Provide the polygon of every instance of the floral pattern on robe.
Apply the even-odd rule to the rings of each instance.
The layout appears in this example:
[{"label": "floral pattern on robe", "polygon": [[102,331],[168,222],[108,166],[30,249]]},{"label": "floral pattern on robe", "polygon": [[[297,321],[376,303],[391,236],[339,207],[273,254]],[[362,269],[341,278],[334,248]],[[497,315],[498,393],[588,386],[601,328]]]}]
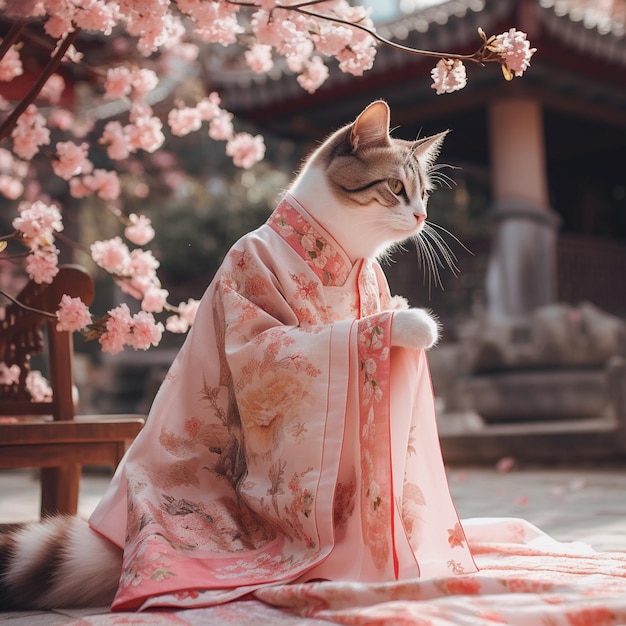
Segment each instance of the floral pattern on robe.
[{"label": "floral pattern on robe", "polygon": [[259,588],[314,579],[392,582],[425,574],[463,574],[476,570],[450,497],[438,443],[432,390],[424,352],[390,347],[393,304],[382,270],[373,259],[352,263],[343,251],[292,196],[287,195],[263,227],[245,236],[231,249],[203,298],[194,325],[156,397],[146,425],[120,465],[109,490],[89,521],[94,529],[124,548],[123,572],[113,608],[118,610],[168,606],[202,606],[227,601]]}]

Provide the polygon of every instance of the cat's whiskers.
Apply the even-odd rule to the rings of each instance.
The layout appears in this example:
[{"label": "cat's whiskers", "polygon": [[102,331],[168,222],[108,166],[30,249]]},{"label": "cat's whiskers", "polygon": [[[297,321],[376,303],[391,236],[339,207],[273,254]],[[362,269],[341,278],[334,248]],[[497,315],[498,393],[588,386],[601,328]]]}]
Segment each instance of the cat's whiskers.
[{"label": "cat's whiskers", "polygon": [[429,294],[430,295],[433,282],[443,290],[444,286],[441,276],[440,269],[450,269],[455,276],[459,275],[458,259],[448,244],[434,228],[438,228],[448,234],[467,251],[471,253],[462,243],[459,239],[446,229],[438,225],[431,222],[425,222],[423,228],[417,236],[413,237],[416,247],[418,257],[423,268],[425,280],[428,274]]},{"label": "cat's whiskers", "polygon": [[440,286],[443,290],[443,287],[438,267],[441,263],[438,259],[429,240],[421,236],[422,232],[414,237],[419,260],[423,268],[424,280],[428,277],[429,297],[431,296],[432,282],[434,278],[435,284]]},{"label": "cat's whiskers", "polygon": [[464,250],[473,256],[474,254],[470,249],[465,246],[461,240],[448,230],[442,226],[438,224],[431,222],[427,222],[428,226],[431,228],[435,228],[444,232],[452,238],[453,238],[455,242],[459,244]]},{"label": "cat's whiskers", "polygon": [[432,228],[431,223],[426,223],[423,230],[426,237],[432,238],[432,242],[436,248],[440,253],[449,269],[453,272],[454,275],[458,275],[460,271],[457,264],[458,260],[456,256],[450,247],[440,234]]}]

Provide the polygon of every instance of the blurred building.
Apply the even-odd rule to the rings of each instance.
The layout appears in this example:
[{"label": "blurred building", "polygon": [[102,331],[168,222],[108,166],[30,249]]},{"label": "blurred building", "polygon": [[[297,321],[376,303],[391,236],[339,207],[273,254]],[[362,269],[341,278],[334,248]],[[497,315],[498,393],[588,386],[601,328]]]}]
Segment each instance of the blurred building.
[{"label": "blurred building", "polygon": [[[482,301],[491,319],[509,321],[524,319],[537,307],[557,301],[589,301],[614,314],[626,316],[626,290],[621,287],[626,268],[626,1],[622,0],[450,0],[446,2],[411,0],[371,1],[380,35],[412,48],[472,54],[481,43],[476,31],[480,26],[489,36],[514,28],[525,31],[537,51],[525,76],[506,83],[496,63],[484,68],[468,65],[468,86],[458,92],[437,96],[431,88],[430,72],[436,61],[380,45],[373,69],[358,78],[344,75],[333,65],[329,80],[312,96],[303,91],[293,78],[279,68],[269,75],[259,76],[242,69],[214,76],[226,107],[267,131],[299,142],[308,148],[329,132],[353,119],[363,106],[380,97],[390,104],[396,137],[410,138],[452,128],[440,159],[462,169],[448,172],[457,184],[444,194],[448,205],[441,208],[444,223],[477,254],[471,258],[459,249],[460,279],[446,281],[447,299],[458,304],[443,313],[455,317],[473,305],[462,292]],[[402,257],[389,271],[390,283],[409,295],[424,288],[415,277],[415,253]],[[431,211],[432,221],[439,220],[435,211]]]}]

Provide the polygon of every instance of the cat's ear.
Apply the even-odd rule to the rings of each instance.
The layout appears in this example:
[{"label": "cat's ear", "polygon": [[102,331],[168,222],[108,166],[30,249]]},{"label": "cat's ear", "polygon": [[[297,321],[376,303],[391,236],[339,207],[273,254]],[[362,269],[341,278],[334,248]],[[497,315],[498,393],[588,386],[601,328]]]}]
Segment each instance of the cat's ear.
[{"label": "cat's ear", "polygon": [[447,130],[440,133],[427,137],[416,140],[413,144],[413,153],[419,160],[425,164],[430,165],[435,161],[440,151],[445,138],[450,131]]},{"label": "cat's ear", "polygon": [[389,144],[389,129],[390,111],[388,106],[384,101],[380,100],[372,103],[363,110],[352,125],[350,133],[350,142],[354,153],[359,148],[367,145],[378,144]]}]

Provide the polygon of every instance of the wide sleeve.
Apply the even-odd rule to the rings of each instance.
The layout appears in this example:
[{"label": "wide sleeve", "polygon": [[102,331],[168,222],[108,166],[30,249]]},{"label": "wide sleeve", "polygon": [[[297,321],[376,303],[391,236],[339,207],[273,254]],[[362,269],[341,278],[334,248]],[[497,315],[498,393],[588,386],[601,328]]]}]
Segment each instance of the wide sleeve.
[{"label": "wide sleeve", "polygon": [[[295,579],[328,555],[333,545],[333,497],[343,441],[354,321],[324,322],[323,294],[302,260],[280,257],[290,251],[275,245],[278,238],[271,231],[264,236],[249,236],[232,250],[204,296],[192,330],[158,392],[145,427],[126,456],[107,495],[90,520],[95,530],[125,545],[123,572],[114,606],[115,610],[196,602],[204,605],[244,594],[256,587]],[[309,297],[296,294],[300,286],[293,273],[308,277]],[[303,326],[298,315],[304,304],[309,323]]]}]

